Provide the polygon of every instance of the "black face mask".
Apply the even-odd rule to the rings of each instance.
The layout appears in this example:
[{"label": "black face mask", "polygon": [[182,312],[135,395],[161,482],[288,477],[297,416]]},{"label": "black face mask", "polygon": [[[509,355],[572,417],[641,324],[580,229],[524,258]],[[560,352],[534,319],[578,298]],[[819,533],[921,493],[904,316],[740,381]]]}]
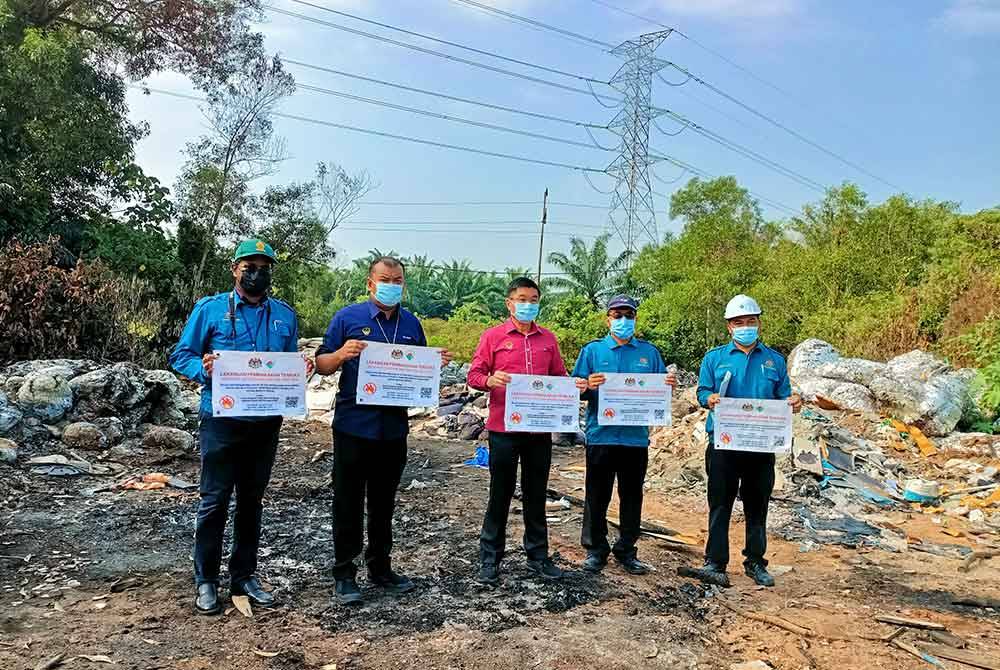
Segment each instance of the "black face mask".
[{"label": "black face mask", "polygon": [[267,292],[271,285],[271,272],[270,268],[248,268],[242,272],[239,282],[240,286],[247,295],[254,297],[262,296]]}]

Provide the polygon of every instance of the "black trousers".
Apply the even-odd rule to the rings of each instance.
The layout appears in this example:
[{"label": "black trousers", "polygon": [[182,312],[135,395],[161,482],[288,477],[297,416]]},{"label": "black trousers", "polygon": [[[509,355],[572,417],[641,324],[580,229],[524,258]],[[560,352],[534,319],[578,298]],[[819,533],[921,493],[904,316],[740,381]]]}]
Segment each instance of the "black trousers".
[{"label": "black trousers", "polygon": [[232,550],[229,565],[230,581],[235,583],[250,577],[256,572],[264,495],[274,464],[282,418],[278,417],[257,421],[249,421],[203,415],[199,427],[201,459],[200,503],[197,515],[194,559],[196,584],[218,583],[223,550],[224,533],[229,514],[230,499],[235,490],[236,498]]},{"label": "black trousers", "polygon": [[525,529],[523,541],[528,560],[541,560],[548,557],[548,543],[545,505],[547,497],[546,492],[552,452],[551,433],[497,433],[491,432],[489,436],[490,450],[489,460],[490,476],[489,496],[480,539],[480,559],[483,564],[499,565],[504,556],[508,515],[517,479],[518,460],[521,465],[521,484],[523,517]]},{"label": "black trousers", "polygon": [[608,531],[607,514],[616,477],[618,482],[618,489],[620,520],[619,537],[612,550],[619,559],[634,558],[637,552],[636,546],[640,533],[643,486],[648,464],[648,448],[628,446],[588,445],[586,455],[586,492],[581,543],[588,552],[606,559],[612,551],[607,538]]},{"label": "black trousers", "polygon": [[365,505],[367,501],[367,526],[368,544],[365,553],[365,561],[370,575],[384,575],[391,570],[390,556],[393,542],[392,523],[397,491],[407,459],[406,437],[392,440],[371,440],[347,434],[334,430],[333,509],[334,561],[333,571],[335,579],[353,578],[357,571],[355,560],[361,553],[363,545],[363,528],[365,520]]},{"label": "black trousers", "polygon": [[720,451],[713,448],[713,436],[709,433],[709,442],[706,454],[706,470],[708,474],[709,530],[705,559],[724,568],[729,563],[729,527],[733,505],[738,493],[743,503],[745,519],[745,532],[744,565],[757,564],[768,565],[764,556],[767,544],[766,525],[768,506],[775,479],[774,471],[775,459],[774,454],[733,451]]}]

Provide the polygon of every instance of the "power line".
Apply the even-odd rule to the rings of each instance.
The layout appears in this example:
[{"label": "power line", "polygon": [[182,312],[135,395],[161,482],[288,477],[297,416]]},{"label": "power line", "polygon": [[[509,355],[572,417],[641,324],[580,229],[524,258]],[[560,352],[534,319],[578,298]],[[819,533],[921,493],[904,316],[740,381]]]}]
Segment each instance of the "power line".
[{"label": "power line", "polygon": [[[482,155],[548,166],[595,173],[605,174],[604,170],[554,161],[550,161],[479,149],[415,137],[384,132],[297,115],[277,112],[272,112],[273,116],[344,130],[441,148],[445,148]],[[204,98],[137,85],[130,85],[131,88],[198,102],[207,102]]]},{"label": "power line", "polygon": [[[529,230],[521,231],[501,229],[497,230],[484,230],[426,229],[416,231],[411,228],[395,228],[383,226],[364,227],[360,226],[338,226],[335,230],[348,230],[378,232],[412,232],[455,235],[460,234],[487,235],[518,235],[535,237],[539,234],[537,230]],[[565,233],[548,233],[559,237],[589,239],[598,239],[600,235]]]},{"label": "power line", "polygon": [[[526,67],[590,83],[607,84],[599,80],[573,73],[502,55],[498,53],[469,46],[417,32],[386,23],[364,18],[357,15],[301,0],[288,0],[294,3],[380,27],[466,51]],[[293,13],[267,5],[263,5],[264,8],[281,13],[297,16]]]},{"label": "power line", "polygon": [[533,19],[515,14],[490,5],[472,0],[452,0],[469,6],[531,26],[551,31],[591,45],[599,46],[604,50],[612,49],[615,45],[584,35],[570,31]]},{"label": "power line", "polygon": [[600,129],[606,129],[606,125],[573,120],[546,114],[531,112],[524,110],[456,96],[443,93],[350,73],[343,71],[283,57],[282,62],[288,64],[363,81],[374,83],[406,91],[418,93],[452,101],[475,105],[491,109],[582,127]]},{"label": "power line", "polygon": [[[537,230],[539,222],[535,220],[456,220],[434,221],[404,221],[396,220],[392,221],[380,220],[357,220],[351,219],[349,224],[372,225],[424,226],[442,225],[467,226],[487,225],[518,226],[530,225]],[[604,229],[605,225],[589,224],[584,224],[566,221],[560,221],[554,222],[548,221],[547,225],[571,226],[579,228]]]},{"label": "power line", "polygon": [[[407,202],[389,201],[359,201],[358,205],[387,206],[511,206],[541,206],[542,202],[530,200],[518,201],[511,200],[509,201],[439,201],[434,202],[426,201],[411,201]],[[549,205],[597,209],[608,209],[605,205],[563,202],[550,200]]]},{"label": "power line", "polygon": [[[687,81],[692,80],[733,103],[761,119],[853,169],[894,189],[902,191],[903,189],[871,172],[856,163],[812,140],[770,116],[745,103],[690,71],[686,68],[669,61],[664,61],[666,65],[687,76]],[[503,12],[504,15],[513,16],[537,26],[560,33],[568,32],[560,28],[508,12]],[[674,28],[658,22],[639,17],[662,26],[671,32],[676,31],[684,37],[688,37]],[[598,0],[591,0],[608,7],[631,13]],[[658,73],[657,76],[659,80],[671,85],[677,85],[670,82]],[[303,0],[292,0],[298,2]]]},{"label": "power line", "polygon": [[902,188],[869,171],[856,163],[812,140],[779,121],[741,101],[683,67],[671,62],[667,63],[676,70],[690,76],[692,80],[742,108],[761,119],[787,133],[847,166],[881,183],[903,192]]},{"label": "power line", "polygon": [[[476,274],[499,275],[509,275],[511,270],[524,270],[524,268],[506,268],[502,270],[489,270],[469,268],[465,267],[461,268],[457,268],[433,264],[422,264],[406,263],[406,269],[412,268],[466,272]],[[562,272],[544,272],[543,270],[542,275],[547,276],[568,276],[572,273]],[[531,274],[529,271],[524,274]]]},{"label": "power line", "polygon": [[333,96],[425,116],[508,133],[549,141],[592,149],[602,149],[598,145],[562,138],[550,136],[545,134],[521,130],[493,124],[401,105],[382,100],[355,95],[344,92],[306,84],[295,84],[298,88]]}]

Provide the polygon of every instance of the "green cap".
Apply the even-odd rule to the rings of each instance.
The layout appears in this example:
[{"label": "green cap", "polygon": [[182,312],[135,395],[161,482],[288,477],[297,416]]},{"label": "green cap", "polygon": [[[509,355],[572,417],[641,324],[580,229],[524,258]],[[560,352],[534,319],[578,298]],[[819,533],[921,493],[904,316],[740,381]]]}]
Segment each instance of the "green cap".
[{"label": "green cap", "polygon": [[233,258],[234,263],[243,258],[258,255],[262,255],[267,257],[276,262],[277,259],[273,249],[270,245],[258,239],[251,239],[240,242],[235,251]]}]

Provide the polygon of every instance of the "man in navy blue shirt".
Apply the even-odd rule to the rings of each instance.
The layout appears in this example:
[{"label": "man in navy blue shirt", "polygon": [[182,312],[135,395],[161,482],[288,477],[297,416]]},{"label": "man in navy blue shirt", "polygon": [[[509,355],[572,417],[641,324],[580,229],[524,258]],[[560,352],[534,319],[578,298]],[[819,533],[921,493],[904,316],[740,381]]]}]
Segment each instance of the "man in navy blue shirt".
[{"label": "man in navy blue shirt", "polygon": [[[600,426],[598,415],[598,395],[608,373],[667,374],[664,362],[655,346],[634,336],[638,302],[628,295],[618,295],[610,300],[607,307],[608,336],[585,345],[578,357],[572,375],[586,380],[589,388],[581,394],[588,402],[586,429],[586,487],[583,526],[581,542],[588,553],[582,568],[592,573],[601,571],[612,553],[627,572],[636,575],[647,574],[649,567],[638,560],[636,544],[640,534],[643,487],[648,461],[648,426]],[[608,542],[607,512],[616,478],[618,482],[620,521],[619,537],[612,549]],[[671,373],[666,375],[666,383],[672,387],[676,386],[676,376]]]},{"label": "man in navy blue shirt", "polygon": [[[403,297],[405,267],[402,262],[392,257],[380,257],[371,262],[367,281],[368,301],[347,306],[333,316],[317,356],[317,370],[325,376],[341,370],[335,405],[333,431],[334,453],[334,570],[336,598],[343,604],[359,604],[363,598],[355,580],[357,568],[354,561],[361,553],[366,491],[368,545],[365,556],[370,582],[392,593],[406,593],[414,588],[413,581],[391,569],[392,521],[397,490],[407,458],[408,413],[405,407],[362,405],[355,403],[360,356],[368,341],[426,347],[427,342],[419,320],[399,304]],[[443,365],[451,360],[451,353],[441,350]]]},{"label": "man in navy blue shirt", "polygon": [[265,591],[255,575],[262,517],[262,500],[275,461],[281,417],[256,417],[226,418],[213,416],[210,378],[217,351],[297,351],[298,326],[296,313],[289,305],[268,295],[275,255],[270,245],[258,240],[248,240],[239,244],[233,258],[232,272],[235,282],[233,290],[201,299],[197,302],[169,359],[170,365],[180,374],[203,385],[201,395],[199,436],[201,456],[200,502],[197,518],[194,559],[197,590],[196,611],[200,614],[218,614],[222,610],[218,595],[218,584],[230,498],[236,492],[233,545],[229,568],[232,595],[245,595],[257,606],[273,605],[274,597]]},{"label": "man in navy blue shirt", "polygon": [[[766,520],[770,496],[774,485],[775,454],[744,451],[715,450],[714,445],[714,412],[710,412],[706,424],[708,439],[705,463],[708,476],[709,534],[705,554],[705,564],[700,572],[703,578],[714,583],[728,585],[726,570],[729,558],[729,525],[733,506],[738,492],[742,499],[746,524],[744,557],[745,573],[761,586],[774,586],[774,578],[766,571]],[[801,398],[792,392],[784,358],[779,353],[763,344],[759,338],[761,308],[755,300],[745,295],[737,295],[726,306],[725,317],[732,342],[708,351],[701,364],[697,394],[700,405],[713,411],[723,397],[758,399],[787,399],[796,413],[801,407]]]}]

